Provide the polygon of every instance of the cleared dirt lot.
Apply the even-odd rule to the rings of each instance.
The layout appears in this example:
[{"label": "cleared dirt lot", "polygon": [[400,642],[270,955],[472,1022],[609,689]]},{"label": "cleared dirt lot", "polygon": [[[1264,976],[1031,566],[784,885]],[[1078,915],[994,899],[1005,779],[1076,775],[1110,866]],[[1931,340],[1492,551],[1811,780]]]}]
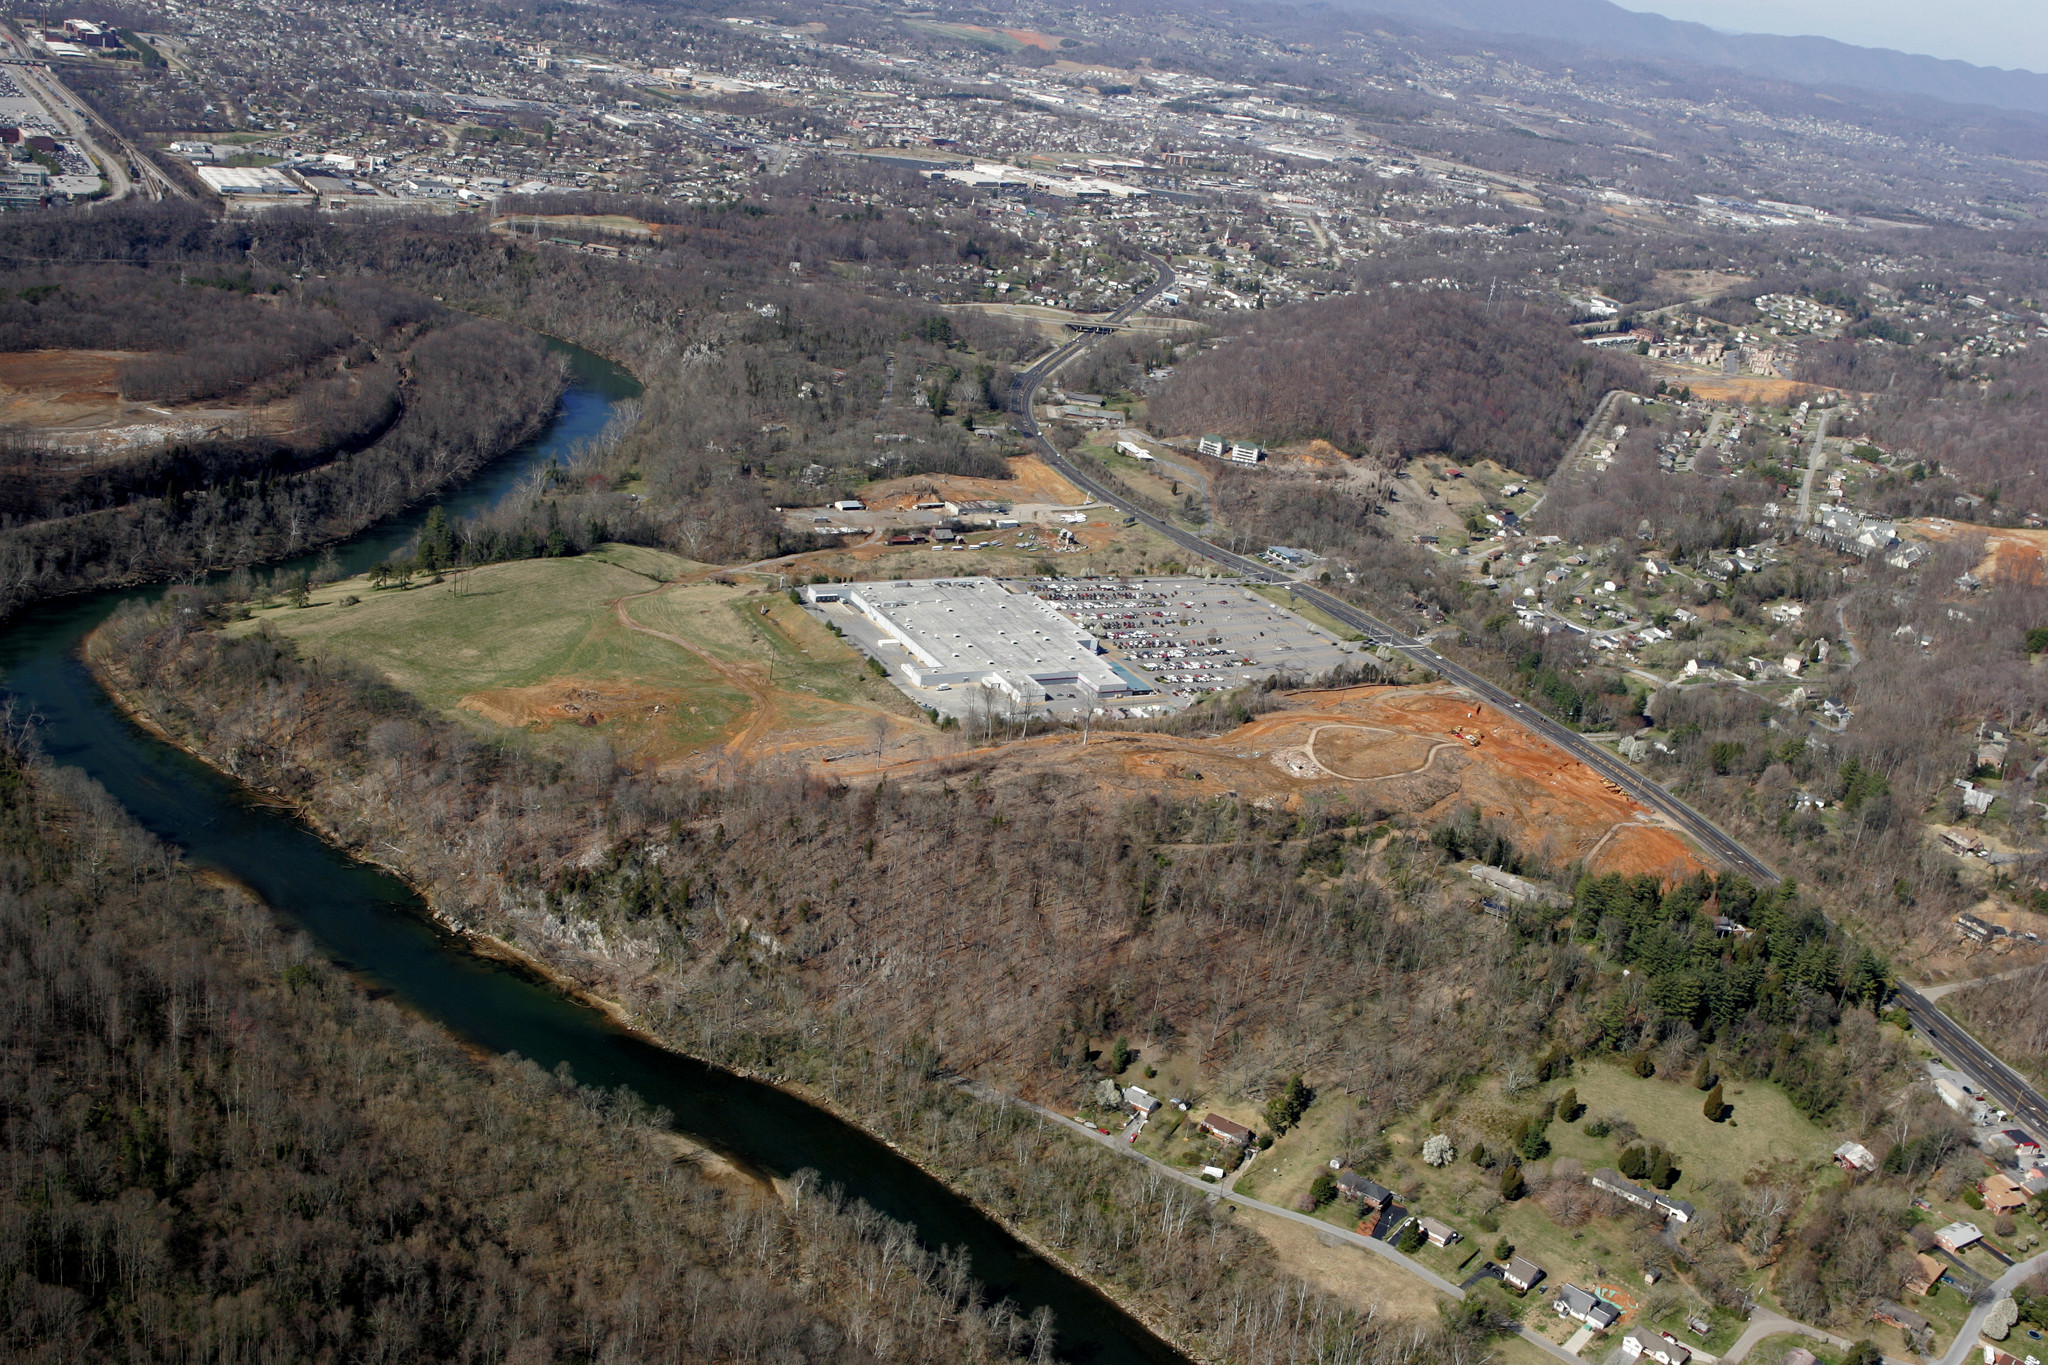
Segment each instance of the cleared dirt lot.
[{"label": "cleared dirt lot", "polygon": [[165,442],[208,439],[224,435],[279,434],[291,428],[295,408],[287,401],[256,407],[220,405],[159,405],[124,399],[119,390],[120,365],[144,353],[103,350],[54,350],[0,353],[0,432],[51,449],[77,453],[82,462],[152,448]]}]

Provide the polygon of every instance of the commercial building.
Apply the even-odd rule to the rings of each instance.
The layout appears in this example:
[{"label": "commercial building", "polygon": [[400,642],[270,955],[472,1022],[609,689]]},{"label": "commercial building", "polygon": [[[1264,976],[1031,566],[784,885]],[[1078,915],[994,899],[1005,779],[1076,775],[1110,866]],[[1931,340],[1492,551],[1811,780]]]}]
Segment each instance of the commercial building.
[{"label": "commercial building", "polygon": [[920,689],[977,684],[999,690],[1019,705],[1032,706],[1051,699],[1052,690],[1073,691],[1085,698],[1121,698],[1147,690],[1102,659],[1096,638],[1035,596],[1010,592],[991,578],[977,577],[842,585],[834,595],[881,630],[885,666],[893,666]]},{"label": "commercial building", "polygon": [[194,171],[207,186],[229,200],[250,199],[280,199],[304,196],[305,190],[283,172],[271,167],[243,167],[199,166]]}]

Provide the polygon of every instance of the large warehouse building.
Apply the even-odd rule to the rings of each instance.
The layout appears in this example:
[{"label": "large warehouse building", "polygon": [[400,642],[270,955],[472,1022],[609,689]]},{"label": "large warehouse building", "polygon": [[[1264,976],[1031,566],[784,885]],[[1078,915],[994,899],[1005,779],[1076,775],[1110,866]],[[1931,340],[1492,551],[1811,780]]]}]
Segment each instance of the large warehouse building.
[{"label": "large warehouse building", "polygon": [[991,578],[975,577],[837,585],[806,589],[813,602],[841,601],[879,629],[891,656],[883,659],[920,688],[980,684],[995,688],[1019,704],[1029,707],[1067,693],[1096,698],[1122,698],[1148,690],[1102,658],[1095,637],[1035,596],[1010,592]]}]

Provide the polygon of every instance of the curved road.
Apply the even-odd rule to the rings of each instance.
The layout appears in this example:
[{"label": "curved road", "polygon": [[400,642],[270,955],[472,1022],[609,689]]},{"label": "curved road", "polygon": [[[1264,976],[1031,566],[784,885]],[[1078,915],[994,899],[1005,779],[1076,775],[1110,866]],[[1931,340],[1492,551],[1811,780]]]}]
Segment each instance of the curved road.
[{"label": "curved road", "polygon": [[[1444,1278],[1388,1243],[1303,1213],[1239,1193],[1225,1185],[1209,1184],[1191,1173],[1139,1152],[1125,1141],[1074,1120],[1051,1109],[1005,1093],[983,1083],[969,1081],[964,1088],[987,1102],[1012,1104],[1035,1113],[1065,1130],[1076,1132],[1146,1166],[1150,1170],[1190,1187],[1213,1201],[1223,1200],[1311,1228],[1321,1237],[1370,1252],[1408,1272],[1437,1292],[1459,1301],[1467,1297],[1464,1289]],[[1525,1325],[1516,1334],[1565,1365],[1584,1365],[1579,1358]]]},{"label": "curved road", "polygon": [[[1775,872],[1692,807],[1585,737],[1521,702],[1490,681],[1439,654],[1385,622],[1312,585],[1296,581],[1267,564],[1229,552],[1138,507],[1068,460],[1042,433],[1031,408],[1036,392],[1052,374],[1095,341],[1086,333],[1058,347],[1016,378],[1012,397],[1013,419],[1022,433],[1033,441],[1041,457],[1077,486],[1187,550],[1251,579],[1284,587],[1380,646],[1407,655],[1417,664],[1461,686],[1519,724],[1583,762],[1639,802],[1659,813],[1706,851],[1740,873],[1769,884],[1780,880]],[[1106,327],[1115,327],[1172,285],[1175,277],[1166,261],[1152,257],[1160,276],[1152,286],[1103,320]]]},{"label": "curved road", "polygon": [[[1591,740],[1520,701],[1494,683],[1434,651],[1385,622],[1315,586],[1297,581],[1265,563],[1234,554],[1135,505],[1067,458],[1043,434],[1031,408],[1037,391],[1059,368],[1095,342],[1098,334],[1083,334],[1055,349],[1015,379],[1011,399],[1013,420],[1045,460],[1078,487],[1183,548],[1248,578],[1282,586],[1382,647],[1402,654],[1488,703],[1510,719],[1587,765],[1645,807],[1657,812],[1706,852],[1736,871],[1766,885],[1780,881],[1777,873],[1699,811]],[[1972,1076],[1999,1104],[2038,1133],[2048,1133],[2048,1100],[1910,985],[1898,984],[1898,995],[1916,1026],[1959,1069]],[[1168,262],[1147,252],[1159,273],[1153,285],[1103,320],[1105,328],[1115,328],[1170,287],[1176,278]],[[1816,428],[1825,433],[1825,419]]]}]

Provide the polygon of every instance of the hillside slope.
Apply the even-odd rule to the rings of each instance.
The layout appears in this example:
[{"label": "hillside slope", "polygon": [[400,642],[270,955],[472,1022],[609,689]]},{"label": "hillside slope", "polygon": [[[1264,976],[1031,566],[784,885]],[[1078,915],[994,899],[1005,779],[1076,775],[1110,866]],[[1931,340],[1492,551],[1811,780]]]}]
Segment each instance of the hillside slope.
[{"label": "hillside slope", "polygon": [[1964,104],[1978,104],[2048,114],[2048,74],[1976,66],[1965,62],[1853,45],[1828,38],[1722,33],[1706,25],[1625,9],[1606,0],[1351,0],[1362,11],[1435,25],[1579,44],[1607,52],[1697,66],[1714,65],[1806,85],[1840,85],[1892,94],[1916,94]]}]

